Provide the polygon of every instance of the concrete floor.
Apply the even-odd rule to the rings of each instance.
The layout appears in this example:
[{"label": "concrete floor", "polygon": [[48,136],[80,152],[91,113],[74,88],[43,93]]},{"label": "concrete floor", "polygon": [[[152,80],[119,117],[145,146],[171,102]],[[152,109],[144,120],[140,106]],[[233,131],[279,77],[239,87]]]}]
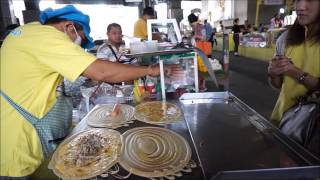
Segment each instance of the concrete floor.
[{"label": "concrete floor", "polygon": [[[219,83],[224,84],[223,89],[229,91],[235,95],[240,99],[267,119],[269,119],[276,101],[279,94],[278,92],[270,87],[268,83],[267,76],[267,72],[268,62],[248,58],[240,56],[235,56],[230,53],[230,70],[228,74],[225,78],[218,78]],[[219,60],[223,60],[221,51],[214,51],[212,58],[215,58]],[[210,86],[209,84],[206,85]]]}]

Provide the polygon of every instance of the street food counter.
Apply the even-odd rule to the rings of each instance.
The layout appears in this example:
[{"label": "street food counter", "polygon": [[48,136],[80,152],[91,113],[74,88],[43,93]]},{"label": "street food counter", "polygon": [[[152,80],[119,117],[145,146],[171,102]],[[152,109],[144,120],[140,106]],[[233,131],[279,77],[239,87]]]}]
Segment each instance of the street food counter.
[{"label": "street food counter", "polygon": [[[274,56],[275,50],[276,42],[279,37],[286,29],[284,28],[276,29],[268,30],[268,32],[264,32],[260,33],[258,32],[254,32],[244,35],[240,35],[239,55],[246,57],[267,61],[269,61]],[[222,45],[223,41],[221,33],[217,33],[217,38],[218,46],[213,46],[214,51],[215,50],[222,51]],[[234,44],[233,35],[232,33],[227,35],[228,39],[228,47],[229,51],[233,51],[234,49]]]},{"label": "street food counter", "polygon": [[[151,178],[150,174],[137,171],[142,163],[149,163],[152,159],[146,159],[142,152],[146,153],[150,151],[158,153],[161,158],[159,164],[169,166],[163,170],[159,171],[160,166],[156,165],[148,167],[149,170],[154,168],[153,174],[163,175],[164,172],[172,172],[164,177],[167,179],[258,179],[262,175],[267,179],[275,179],[275,177],[284,177],[281,179],[311,178],[320,177],[320,160],[308,152],[303,148],[285,136],[265,119],[232,94],[228,92],[210,92],[206,93],[187,93],[181,96],[179,100],[168,100],[165,107],[169,109],[174,107],[174,116],[159,120],[146,119],[135,115],[125,123],[121,123],[121,127],[113,129],[122,135],[124,150],[119,155],[119,162],[114,163],[117,168],[113,167],[98,179],[114,179],[115,171],[130,179],[145,179],[141,177]],[[32,179],[58,179],[48,167],[49,158],[33,175]],[[81,133],[96,129],[89,125],[90,115],[100,106],[98,105],[74,128],[71,134]],[[141,112],[141,107],[148,108],[154,107],[155,113],[159,104],[161,108],[161,102],[154,101],[136,105],[134,113]],[[138,161],[144,158],[144,161],[133,163],[136,168],[128,168],[128,156]],[[179,157],[179,158],[191,157],[180,161],[170,161]],[[137,134],[145,137],[142,142]],[[180,167],[176,162],[180,162],[185,167]],[[140,148],[148,151],[136,151]],[[132,171],[127,177],[128,169]],[[129,156],[131,150],[135,152]],[[167,159],[164,157],[172,157]]]},{"label": "street food counter", "polygon": [[243,56],[266,61],[269,61],[274,55],[275,54],[276,42],[279,37],[286,29],[284,28],[279,28],[275,29],[272,29],[267,32],[260,33],[254,32],[244,36],[243,35],[240,41],[239,52],[239,54]]}]

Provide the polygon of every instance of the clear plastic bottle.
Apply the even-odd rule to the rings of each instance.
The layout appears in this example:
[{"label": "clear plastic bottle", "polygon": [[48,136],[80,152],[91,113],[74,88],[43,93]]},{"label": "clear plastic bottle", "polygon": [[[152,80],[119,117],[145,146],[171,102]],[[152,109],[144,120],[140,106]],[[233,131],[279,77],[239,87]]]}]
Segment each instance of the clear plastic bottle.
[{"label": "clear plastic bottle", "polygon": [[145,91],[145,85],[142,79],[139,78],[138,82],[138,86],[141,93],[143,94]]},{"label": "clear plastic bottle", "polygon": [[158,101],[162,99],[161,85],[159,82],[156,86],[156,100],[158,100]]}]

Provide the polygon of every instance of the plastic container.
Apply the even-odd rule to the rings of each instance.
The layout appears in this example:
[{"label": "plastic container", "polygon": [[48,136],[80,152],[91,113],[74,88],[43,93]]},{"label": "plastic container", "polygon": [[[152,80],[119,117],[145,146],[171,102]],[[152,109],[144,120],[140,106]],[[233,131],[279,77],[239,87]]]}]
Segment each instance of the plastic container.
[{"label": "plastic container", "polygon": [[148,81],[146,86],[146,90],[151,94],[157,93],[156,92],[156,90],[154,82],[150,81]]},{"label": "plastic container", "polygon": [[146,44],[143,42],[131,42],[130,45],[130,52],[133,54],[140,53],[144,52],[146,48]]},{"label": "plastic container", "polygon": [[229,71],[229,52],[226,50],[225,50],[223,59],[224,65],[224,71]]},{"label": "plastic container", "polygon": [[156,98],[157,100],[161,100],[162,98],[161,85],[159,82],[156,86]]},{"label": "plastic container", "polygon": [[153,52],[158,51],[158,42],[155,40],[151,40],[153,41],[145,41],[146,47],[147,48],[143,51],[149,52]]},{"label": "plastic container", "polygon": [[130,45],[130,50],[132,54],[147,52],[153,52],[158,51],[158,42],[155,40],[151,40],[153,41],[137,42],[131,42]]},{"label": "plastic container", "polygon": [[141,93],[144,93],[145,92],[145,88],[143,80],[142,81],[139,77],[138,84],[138,86]]}]

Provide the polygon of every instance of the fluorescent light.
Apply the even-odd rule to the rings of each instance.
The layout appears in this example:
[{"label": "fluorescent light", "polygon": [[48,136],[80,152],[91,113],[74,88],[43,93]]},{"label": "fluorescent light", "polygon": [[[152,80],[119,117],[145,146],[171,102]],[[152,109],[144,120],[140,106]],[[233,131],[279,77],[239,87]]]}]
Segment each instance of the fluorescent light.
[{"label": "fluorescent light", "polygon": [[125,0],[125,2],[142,2],[142,0]]},{"label": "fluorescent light", "polygon": [[285,9],[284,8],[280,8],[279,12],[282,14],[286,13],[285,12]]}]

